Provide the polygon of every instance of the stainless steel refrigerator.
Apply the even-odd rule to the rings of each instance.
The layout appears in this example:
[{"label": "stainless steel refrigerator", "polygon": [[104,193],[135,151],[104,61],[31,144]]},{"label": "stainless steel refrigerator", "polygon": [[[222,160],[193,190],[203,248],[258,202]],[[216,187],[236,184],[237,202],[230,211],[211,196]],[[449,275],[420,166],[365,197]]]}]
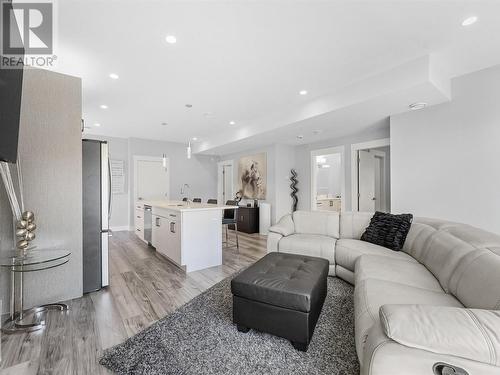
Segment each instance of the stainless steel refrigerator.
[{"label": "stainless steel refrigerator", "polygon": [[110,167],[108,153],[108,145],[106,141],[88,140],[84,139],[82,146],[83,180],[83,292],[86,293],[98,290],[109,285],[108,260],[108,245],[109,217],[111,210],[111,184]]}]

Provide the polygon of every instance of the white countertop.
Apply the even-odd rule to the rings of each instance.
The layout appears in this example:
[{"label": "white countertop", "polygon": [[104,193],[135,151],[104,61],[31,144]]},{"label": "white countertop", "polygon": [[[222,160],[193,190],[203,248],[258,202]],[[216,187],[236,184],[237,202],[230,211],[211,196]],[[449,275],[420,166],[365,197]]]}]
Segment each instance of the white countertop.
[{"label": "white countertop", "polygon": [[137,204],[146,205],[153,207],[161,208],[171,210],[182,212],[194,211],[211,210],[216,210],[235,209],[239,206],[233,206],[213,204],[203,203],[199,203],[179,201],[171,201],[167,200],[151,201],[142,200],[137,202]]}]

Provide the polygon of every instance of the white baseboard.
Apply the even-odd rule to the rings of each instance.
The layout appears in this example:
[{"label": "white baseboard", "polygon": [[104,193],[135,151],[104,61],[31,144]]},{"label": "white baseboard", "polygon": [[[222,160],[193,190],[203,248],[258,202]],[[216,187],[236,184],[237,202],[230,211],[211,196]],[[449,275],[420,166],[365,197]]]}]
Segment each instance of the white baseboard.
[{"label": "white baseboard", "polygon": [[115,232],[122,231],[127,231],[131,230],[129,226],[118,226],[114,227],[110,227],[111,232],[112,231],[117,231]]}]

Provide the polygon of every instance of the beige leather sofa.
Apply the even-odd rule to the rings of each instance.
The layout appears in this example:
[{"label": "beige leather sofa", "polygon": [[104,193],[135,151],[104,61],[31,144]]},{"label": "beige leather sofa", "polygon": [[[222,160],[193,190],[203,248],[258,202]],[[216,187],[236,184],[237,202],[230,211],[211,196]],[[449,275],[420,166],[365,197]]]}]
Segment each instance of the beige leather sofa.
[{"label": "beige leather sofa", "polygon": [[298,253],[322,257],[330,260],[330,275],[335,275],[355,285],[355,337],[358,356],[363,375],[419,374],[433,374],[433,367],[442,368],[450,365],[466,370],[468,374],[500,374],[500,236],[467,225],[432,219],[418,218],[414,220],[402,251],[398,252],[358,240],[370,222],[371,213],[346,213],[297,211],[292,215],[287,215],[271,228],[268,238],[268,251]]}]

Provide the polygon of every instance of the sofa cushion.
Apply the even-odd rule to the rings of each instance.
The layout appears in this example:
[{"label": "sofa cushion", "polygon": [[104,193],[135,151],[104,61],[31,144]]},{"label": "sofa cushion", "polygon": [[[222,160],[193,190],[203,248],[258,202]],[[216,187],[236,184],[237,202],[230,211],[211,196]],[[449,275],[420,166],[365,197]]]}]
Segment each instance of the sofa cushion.
[{"label": "sofa cushion", "polygon": [[487,363],[496,366],[500,366],[500,311],[476,309],[471,309],[443,306],[415,305],[385,305],[380,308],[380,318],[385,334],[393,340],[403,345],[437,353],[456,356],[479,362]]},{"label": "sofa cushion", "polygon": [[[356,284],[354,294],[355,316],[355,331],[356,347],[359,359],[362,360],[363,347],[370,329],[375,323],[379,324],[379,310],[381,306],[389,304],[419,304],[439,306],[447,306],[462,307],[461,303],[451,295],[446,293],[419,288],[384,280],[370,279],[366,279]],[[386,260],[392,260],[389,258],[382,258]]]},{"label": "sofa cushion", "polygon": [[450,292],[449,284],[452,274],[463,256],[476,249],[473,245],[454,235],[447,231],[458,224],[434,219],[416,218],[413,223],[404,246],[404,251],[410,254],[421,263],[425,265],[438,279],[441,285],[446,292]]},{"label": "sofa cushion", "polygon": [[314,234],[328,236],[335,238],[339,238],[340,236],[339,231],[340,223],[339,213],[337,212],[304,211],[295,211],[293,214],[293,218],[295,229],[295,233],[302,234]]},{"label": "sofa cushion", "polygon": [[328,260],[330,264],[335,264],[335,247],[336,239],[328,236],[309,234],[294,234],[283,238],[279,241],[278,250],[281,252],[296,254],[301,254],[323,258]]},{"label": "sofa cushion", "polygon": [[269,232],[275,233],[279,234],[283,236],[287,236],[293,234],[295,231],[294,223],[291,214],[287,214],[280,219],[279,222],[269,228]]},{"label": "sofa cushion", "polygon": [[444,292],[437,279],[422,265],[417,262],[373,255],[363,255],[357,261],[355,267],[355,285],[364,280],[369,279],[373,279],[384,280],[405,285],[434,291],[439,292]]},{"label": "sofa cushion", "polygon": [[354,239],[359,240],[362,234],[368,226],[373,215],[373,212],[342,212],[340,216],[340,238],[344,239]]},{"label": "sofa cushion", "polygon": [[363,353],[361,374],[366,375],[431,375],[433,366],[437,363],[447,363],[467,370],[468,374],[473,375],[499,375],[499,367],[459,357],[435,353],[402,345],[390,339],[386,336],[380,323],[377,323],[370,329]]},{"label": "sofa cushion", "polygon": [[454,272],[450,280],[450,292],[456,296],[464,305],[471,308],[482,309],[500,310],[500,255],[489,249],[480,249],[466,255],[461,260]]},{"label": "sofa cushion", "polygon": [[371,243],[354,239],[341,239],[337,240],[335,252],[335,263],[351,271],[354,271],[355,263],[360,256],[365,254],[370,255],[377,255],[410,261],[413,262],[417,262],[410,256],[403,252],[396,252],[381,246],[376,245]]},{"label": "sofa cushion", "polygon": [[402,250],[404,243],[413,219],[413,214],[402,214],[396,215],[377,211],[373,216],[368,227],[362,235],[361,240],[376,244],[390,249],[396,251]]},{"label": "sofa cushion", "polygon": [[409,231],[404,245],[402,249],[420,262],[423,258],[425,253],[428,248],[428,241],[437,231],[444,230],[449,226],[454,224],[447,221],[434,219],[416,217],[413,221]]},{"label": "sofa cushion", "polygon": [[413,223],[404,246],[404,251],[411,255],[428,268],[438,279],[444,290],[453,294],[465,305],[472,308],[500,309],[500,271],[500,236],[468,225],[435,219],[423,218],[416,218]]}]

